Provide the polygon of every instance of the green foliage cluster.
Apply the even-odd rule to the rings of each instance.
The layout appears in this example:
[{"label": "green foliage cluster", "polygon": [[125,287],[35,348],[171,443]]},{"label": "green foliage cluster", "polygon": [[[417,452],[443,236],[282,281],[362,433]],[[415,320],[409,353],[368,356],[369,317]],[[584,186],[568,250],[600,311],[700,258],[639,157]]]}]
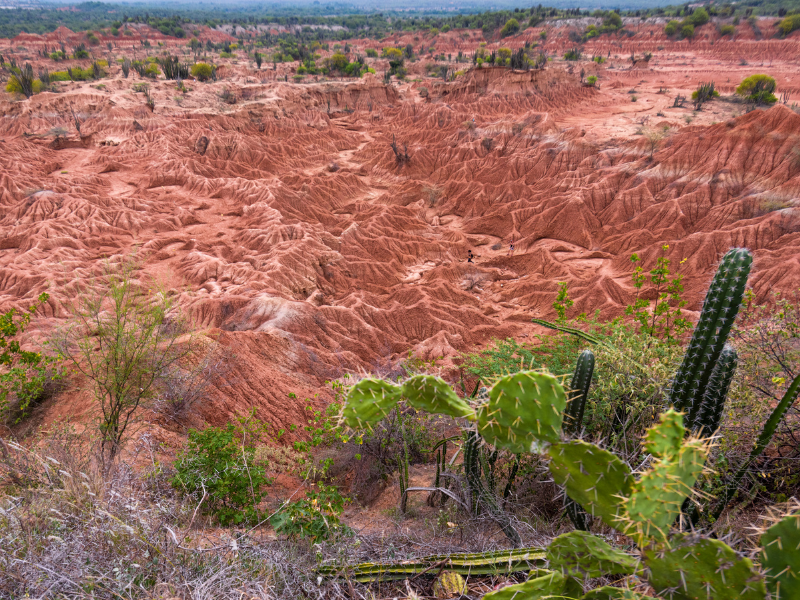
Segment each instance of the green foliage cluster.
[{"label": "green foliage cluster", "polygon": [[593,25],[589,25],[584,32],[583,38],[586,40],[605,34],[617,33],[623,26],[622,18],[617,12],[613,11],[604,12],[602,11],[596,11],[595,16],[603,16],[603,21],[600,27]]},{"label": "green foliage cluster", "polygon": [[709,22],[710,17],[705,8],[701,7],[696,9],[681,22],[674,20],[670,20],[665,27],[664,31],[666,35],[671,36],[678,34],[681,39],[689,39],[695,36],[695,28],[703,25]]},{"label": "green foliage cluster", "polygon": [[517,19],[511,18],[504,24],[500,32],[500,37],[508,37],[517,33],[520,29],[520,25]]},{"label": "green foliage cluster", "polygon": [[778,28],[782,35],[785,36],[798,29],[800,29],[800,13],[787,15],[784,19],[782,19],[778,25]]},{"label": "green foliage cluster", "polygon": [[352,530],[341,522],[339,518],[348,499],[343,497],[335,486],[317,484],[315,490],[307,492],[303,499],[289,503],[276,512],[270,519],[270,523],[278,534],[285,535],[291,538],[298,538],[307,539],[313,544],[321,541],[325,541],[343,535],[352,535]]},{"label": "green foliage cluster", "polygon": [[193,77],[202,82],[211,79],[213,74],[213,69],[212,65],[205,63],[196,63],[191,67],[190,72]]},{"label": "green foliage cluster", "polygon": [[754,74],[744,79],[736,89],[737,94],[744,97],[748,100],[757,104],[772,104],[778,100],[774,94],[776,88],[776,82],[773,77],[763,74]]},{"label": "green foliage cluster", "polygon": [[46,395],[46,387],[51,383],[60,379],[65,375],[57,357],[37,351],[27,351],[22,349],[20,339],[35,314],[49,299],[48,294],[42,293],[34,304],[23,312],[13,308],[0,316],[0,417],[4,420],[12,419],[18,422],[29,414],[30,409]]},{"label": "green foliage cluster", "polygon": [[224,427],[209,427],[201,431],[193,429],[189,431],[187,446],[174,463],[176,473],[172,480],[173,487],[197,499],[206,512],[214,515],[222,526],[257,522],[262,514],[259,507],[264,495],[264,487],[271,482],[266,473],[267,462],[256,460],[256,446],[267,433],[267,427],[251,414],[246,418],[240,418]]}]

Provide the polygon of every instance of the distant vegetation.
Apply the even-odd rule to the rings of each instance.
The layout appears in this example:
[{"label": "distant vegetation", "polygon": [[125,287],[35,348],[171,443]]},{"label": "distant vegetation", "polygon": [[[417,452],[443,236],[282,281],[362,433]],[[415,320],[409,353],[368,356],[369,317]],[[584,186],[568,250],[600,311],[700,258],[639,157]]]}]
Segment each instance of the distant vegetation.
[{"label": "distant vegetation", "polygon": [[[666,28],[668,34],[690,37],[694,28],[704,25],[712,17],[738,19],[759,16],[774,16],[780,18],[779,32],[785,36],[800,27],[800,4],[795,0],[766,1],[751,0],[743,3],[706,4],[703,8],[687,4],[663,7],[652,6],[650,1],[619,3],[616,10],[588,10],[570,7],[558,8],[539,5],[529,8],[518,8],[481,12],[479,3],[463,5],[457,14],[443,11],[439,5],[423,5],[411,11],[396,11],[382,5],[380,13],[345,4],[271,5],[267,7],[238,5],[198,9],[188,4],[172,5],[169,9],[158,5],[116,5],[112,3],[88,2],[78,4],[68,11],[54,7],[0,11],[0,37],[10,38],[22,32],[44,34],[64,25],[74,31],[86,31],[88,46],[100,44],[98,34],[120,37],[131,34],[130,24],[144,23],[164,34],[178,38],[190,38],[199,24],[214,28],[222,26],[235,37],[252,37],[254,26],[268,24],[293,28],[292,32],[277,37],[299,41],[344,40],[359,37],[382,38],[397,31],[428,31],[432,37],[459,28],[481,29],[485,36],[500,37],[512,36],[547,19],[561,19],[590,16],[603,19],[602,24],[589,26],[584,34],[586,38],[623,30],[623,17],[672,17]],[[259,34],[269,46],[270,34]]]}]

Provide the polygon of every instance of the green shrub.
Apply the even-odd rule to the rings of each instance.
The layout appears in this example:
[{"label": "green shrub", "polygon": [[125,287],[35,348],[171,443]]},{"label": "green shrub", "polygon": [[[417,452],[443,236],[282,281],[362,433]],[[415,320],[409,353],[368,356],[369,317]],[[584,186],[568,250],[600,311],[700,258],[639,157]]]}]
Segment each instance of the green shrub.
[{"label": "green shrub", "polygon": [[574,48],[567,51],[564,55],[564,59],[568,61],[579,61],[581,58],[581,53],[578,48]]},{"label": "green shrub", "polygon": [[597,76],[592,75],[587,77],[586,82],[588,86],[593,87],[596,85],[597,81]]},{"label": "green shrub", "polygon": [[667,24],[664,29],[664,33],[669,36],[672,36],[676,34],[680,25],[679,21],[675,20],[670,20]]},{"label": "green shrub", "polygon": [[278,534],[286,535],[292,538],[300,538],[309,539],[312,544],[330,539],[342,534],[350,535],[352,530],[340,522],[339,518],[348,499],[343,498],[336,487],[319,484],[317,492],[307,492],[305,498],[287,505],[270,518],[270,523]]},{"label": "green shrub", "polygon": [[10,93],[16,93],[21,94],[28,98],[42,90],[42,84],[40,80],[35,79],[32,68],[30,64],[26,64],[25,67],[13,69],[6,85],[6,91]]},{"label": "green shrub", "polygon": [[205,494],[204,509],[215,516],[223,526],[258,521],[260,513],[258,506],[263,497],[263,487],[271,483],[265,472],[266,462],[256,461],[256,443],[263,432],[263,424],[254,419],[240,419],[235,423],[228,423],[226,427],[210,427],[202,431],[190,430],[186,449],[175,462],[176,475],[172,479],[173,486],[187,494],[195,496],[199,499]]},{"label": "green shrub", "polygon": [[684,24],[681,30],[681,38],[687,38],[691,39],[695,33],[695,29],[693,25],[689,23]]},{"label": "green shrub", "polygon": [[507,21],[503,27],[500,32],[500,37],[507,37],[516,34],[520,29],[519,23],[516,19],[512,18]]},{"label": "green shrub", "polygon": [[16,415],[16,422],[25,417],[31,405],[42,399],[45,394],[47,384],[61,378],[64,373],[57,367],[57,357],[45,355],[40,352],[22,350],[19,340],[30,322],[31,318],[50,297],[43,292],[31,307],[22,311],[12,309],[0,316],[0,413],[5,421],[13,411]]},{"label": "green shrub", "polygon": [[779,24],[778,27],[779,30],[784,36],[789,34],[795,30],[800,29],[800,14],[787,15]]},{"label": "green shrub", "polygon": [[366,56],[372,58],[377,58],[378,54],[376,49],[371,48],[367,48],[369,49],[366,49]]},{"label": "green shrub", "polygon": [[736,93],[757,104],[770,104],[774,103],[778,100],[774,94],[776,88],[776,82],[774,78],[764,74],[754,74],[744,79],[736,89]]},{"label": "green shrub", "polygon": [[206,81],[212,77],[213,72],[212,65],[205,63],[195,63],[191,68],[191,75],[199,81]]},{"label": "green shrub", "polygon": [[722,36],[729,35],[733,36],[735,32],[735,28],[732,24],[727,24],[720,27],[720,35]]}]

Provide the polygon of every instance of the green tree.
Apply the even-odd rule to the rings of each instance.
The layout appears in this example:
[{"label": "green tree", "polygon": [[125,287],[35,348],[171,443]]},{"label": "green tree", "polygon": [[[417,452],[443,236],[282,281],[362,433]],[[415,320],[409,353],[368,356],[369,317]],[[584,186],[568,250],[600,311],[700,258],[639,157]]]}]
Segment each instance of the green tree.
[{"label": "green tree", "polygon": [[192,66],[190,71],[192,76],[199,81],[206,81],[212,77],[212,73],[213,71],[212,66],[206,63],[197,63]]},{"label": "green tree", "polygon": [[140,405],[154,397],[163,376],[195,353],[195,337],[185,332],[185,324],[173,299],[161,290],[144,288],[135,277],[137,266],[133,260],[126,259],[117,264],[105,263],[102,277],[88,282],[79,291],[76,299],[68,308],[72,319],[54,335],[53,344],[69,365],[89,382],[94,398],[99,407],[100,458],[105,472],[110,470],[122,447]]},{"label": "green tree", "polygon": [[520,29],[519,23],[516,19],[512,18],[505,22],[505,24],[501,30],[500,35],[502,37],[507,37],[516,34]]},{"label": "green tree", "polygon": [[692,14],[689,19],[695,27],[699,27],[709,22],[710,18],[707,11],[703,8],[699,6]]}]

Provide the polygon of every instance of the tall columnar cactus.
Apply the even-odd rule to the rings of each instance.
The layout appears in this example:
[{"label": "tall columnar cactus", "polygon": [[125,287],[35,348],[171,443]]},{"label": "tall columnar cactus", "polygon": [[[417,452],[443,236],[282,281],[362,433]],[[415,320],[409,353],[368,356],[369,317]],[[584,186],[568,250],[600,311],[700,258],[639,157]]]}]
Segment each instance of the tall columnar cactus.
[{"label": "tall columnar cactus", "polygon": [[581,430],[595,363],[595,357],[593,352],[587,349],[583,351],[578,358],[570,386],[569,401],[565,412],[564,427],[564,432],[568,434],[577,434]]},{"label": "tall columnar cactus", "polygon": [[722,259],[706,296],[700,318],[682,363],[675,376],[670,396],[670,403],[678,410],[683,411],[690,415],[696,414],[700,407],[713,371],[719,360],[741,304],[752,261],[752,254],[745,249],[735,248],[726,253]]},{"label": "tall columnar cactus", "polygon": [[[577,361],[570,387],[569,400],[566,411],[564,423],[564,431],[568,434],[575,434],[581,431],[586,404],[588,400],[588,394],[592,379],[595,361],[594,353],[587,349],[582,352]],[[587,514],[580,505],[566,494],[564,499],[566,512],[576,529],[585,531],[589,529]]]}]

